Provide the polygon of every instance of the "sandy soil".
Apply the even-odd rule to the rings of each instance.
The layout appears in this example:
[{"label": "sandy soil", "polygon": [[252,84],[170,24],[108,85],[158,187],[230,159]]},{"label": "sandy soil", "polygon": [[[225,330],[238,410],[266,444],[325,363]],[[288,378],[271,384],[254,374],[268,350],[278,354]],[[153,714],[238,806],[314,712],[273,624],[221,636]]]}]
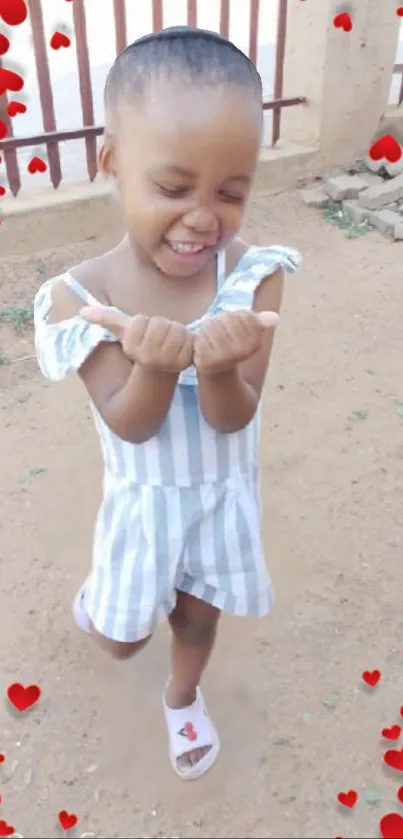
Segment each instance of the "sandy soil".
[{"label": "sandy soil", "polygon": [[[0,366],[1,475],[0,689],[5,698],[0,707],[0,752],[6,756],[0,767],[0,816],[26,837],[58,836],[57,815],[63,809],[80,817],[74,836],[87,831],[97,837],[377,837],[381,814],[402,810],[395,797],[403,774],[383,767],[382,756],[388,745],[379,732],[398,720],[403,698],[402,550],[403,390],[402,379],[403,245],[393,245],[374,232],[352,241],[291,194],[256,199],[245,230],[251,242],[290,244],[302,250],[305,263],[297,276],[288,281],[283,317],[266,391],[261,453],[267,553],[277,593],[277,605],[271,617],[258,622],[223,618],[219,641],[203,687],[222,739],[222,758],[204,780],[186,786],[170,772],[160,702],[168,665],[168,633],[163,627],[142,657],[127,663],[112,662],[73,627],[70,609],[71,599],[88,570],[93,522],[100,495],[101,463],[84,392],[76,379],[47,387],[32,359],[33,345],[30,327],[17,334],[8,323],[0,325],[0,347],[11,363]],[[11,258],[2,261],[0,308],[29,302],[41,282],[103,246],[102,241],[72,244],[67,248]],[[39,684],[43,692],[38,704],[24,714],[10,710],[5,691],[11,683]],[[352,811],[339,808],[337,793],[355,788],[361,797]],[[360,676],[365,669],[382,671],[379,686],[365,689]],[[366,801],[383,795],[382,804]]]}]

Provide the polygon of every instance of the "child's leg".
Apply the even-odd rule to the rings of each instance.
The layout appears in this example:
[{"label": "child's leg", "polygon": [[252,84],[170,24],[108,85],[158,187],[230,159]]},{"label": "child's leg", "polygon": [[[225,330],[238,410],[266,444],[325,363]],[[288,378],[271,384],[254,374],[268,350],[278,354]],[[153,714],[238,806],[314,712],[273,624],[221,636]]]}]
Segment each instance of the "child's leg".
[{"label": "child's leg", "polygon": [[79,628],[84,632],[92,636],[97,644],[116,659],[121,660],[126,660],[132,657],[143,648],[150,639],[151,635],[134,642],[121,642],[108,638],[97,631],[87,613],[85,606],[85,598],[86,584],[84,584],[79,591],[73,602],[73,613],[75,621]]},{"label": "child's leg", "polygon": [[[177,603],[169,618],[172,631],[172,644],[171,655],[172,678],[167,688],[165,700],[168,706],[177,709],[190,706],[196,698],[196,689],[200,682],[202,674],[208,662],[215,642],[217,625],[220,614],[218,609],[184,592],[178,592]],[[178,765],[182,768],[186,768],[195,764],[209,751],[209,747],[194,750],[178,759]]]},{"label": "child's leg", "polygon": [[132,657],[142,650],[149,640],[150,640],[151,636],[145,638],[135,642],[119,642],[106,637],[99,633],[90,621],[91,629],[91,635],[99,646],[107,652],[114,658],[118,660],[126,660]]}]

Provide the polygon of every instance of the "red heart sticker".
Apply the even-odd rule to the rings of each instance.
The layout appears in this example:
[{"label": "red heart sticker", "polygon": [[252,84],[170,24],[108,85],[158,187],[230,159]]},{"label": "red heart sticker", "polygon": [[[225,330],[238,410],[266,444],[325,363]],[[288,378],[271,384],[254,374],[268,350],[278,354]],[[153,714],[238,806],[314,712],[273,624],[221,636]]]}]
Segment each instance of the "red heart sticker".
[{"label": "red heart sticker", "polygon": [[27,108],[25,104],[21,102],[15,101],[10,101],[7,108],[7,113],[10,118],[15,117],[18,113],[22,114],[26,112]]},{"label": "red heart sticker", "polygon": [[365,683],[370,686],[373,687],[377,685],[381,677],[381,672],[378,670],[371,671],[363,671],[362,678]]},{"label": "red heart sticker", "polygon": [[403,6],[397,8],[396,13],[398,16],[403,17]]},{"label": "red heart sticker", "polygon": [[4,139],[8,134],[8,127],[4,121],[0,120],[0,140]]},{"label": "red heart sticker", "polygon": [[394,741],[398,739],[401,733],[401,727],[398,725],[394,725],[389,728],[386,728],[382,729],[381,733],[382,737],[383,737],[390,740],[394,740]]},{"label": "red heart sticker", "polygon": [[10,825],[4,820],[0,820],[0,836],[11,836],[16,832],[14,827]]},{"label": "red heart sticker", "polygon": [[11,26],[16,26],[22,24],[27,17],[28,13],[27,6],[24,0],[0,0],[0,16],[4,21],[7,24]]},{"label": "red heart sticker", "polygon": [[380,832],[383,839],[403,839],[403,819],[401,815],[397,813],[389,813],[381,818],[379,825]]},{"label": "red heart sticker", "polygon": [[5,55],[7,52],[10,46],[10,42],[6,36],[4,34],[0,33],[0,56]]},{"label": "red heart sticker", "polygon": [[403,803],[403,786],[399,788],[397,792],[397,797],[400,803]]},{"label": "red heart sticker", "polygon": [[59,821],[61,826],[64,830],[68,830],[72,828],[76,825],[78,821],[78,817],[74,814],[69,814],[67,811],[63,810],[59,812]]},{"label": "red heart sticker", "polygon": [[7,90],[15,92],[19,91],[23,88],[24,84],[24,79],[18,74],[12,71],[5,68],[0,68],[0,96],[5,94]]},{"label": "red heart sticker", "polygon": [[401,145],[398,142],[392,135],[387,134],[375,140],[369,151],[369,155],[372,160],[377,161],[384,159],[391,163],[399,161],[403,153]]},{"label": "red heart sticker", "polygon": [[352,18],[351,20],[350,14],[346,12],[338,13],[334,18],[333,23],[336,28],[340,28],[347,32],[351,31],[353,27]]},{"label": "red heart sticker", "polygon": [[47,170],[47,163],[37,156],[34,156],[29,163],[27,168],[30,174],[43,173]]},{"label": "red heart sticker", "polygon": [[399,771],[403,771],[403,750],[392,750],[394,749],[386,751],[383,757],[384,762],[389,766]]},{"label": "red heart sticker", "polygon": [[6,190],[4,186],[2,185],[0,185],[0,197],[4,196],[6,194]]},{"label": "red heart sticker", "polygon": [[0,754],[0,764],[4,762],[5,760],[5,756],[4,754]]},{"label": "red heart sticker", "polygon": [[31,685],[25,688],[19,683],[14,683],[8,688],[7,693],[9,700],[15,708],[21,712],[29,708],[37,702],[41,694],[39,686],[35,685]]},{"label": "red heart sticker", "polygon": [[353,790],[349,790],[349,792],[345,793],[342,792],[338,794],[337,799],[340,804],[349,808],[353,808],[357,802],[358,798],[358,793]]},{"label": "red heart sticker", "polygon": [[58,50],[62,47],[66,48],[71,45],[71,41],[69,37],[65,34],[58,31],[51,36],[50,45],[54,50]]},{"label": "red heart sticker", "polygon": [[195,730],[193,725],[191,722],[187,722],[184,726],[184,732],[185,732],[188,739],[192,742],[196,741],[198,736],[196,730]]}]

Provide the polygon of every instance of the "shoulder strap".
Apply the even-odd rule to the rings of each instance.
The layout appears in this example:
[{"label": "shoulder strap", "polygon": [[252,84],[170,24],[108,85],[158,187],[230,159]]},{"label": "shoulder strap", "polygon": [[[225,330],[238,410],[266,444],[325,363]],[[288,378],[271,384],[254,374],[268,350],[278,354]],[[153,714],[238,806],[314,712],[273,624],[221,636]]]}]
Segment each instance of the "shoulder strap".
[{"label": "shoulder strap", "polygon": [[222,287],[226,279],[226,250],[220,250],[217,254],[217,290],[219,291]]},{"label": "shoulder strap", "polygon": [[63,277],[64,282],[76,293],[78,297],[84,301],[84,303],[91,305],[103,305],[77,280],[69,273],[66,273]]}]

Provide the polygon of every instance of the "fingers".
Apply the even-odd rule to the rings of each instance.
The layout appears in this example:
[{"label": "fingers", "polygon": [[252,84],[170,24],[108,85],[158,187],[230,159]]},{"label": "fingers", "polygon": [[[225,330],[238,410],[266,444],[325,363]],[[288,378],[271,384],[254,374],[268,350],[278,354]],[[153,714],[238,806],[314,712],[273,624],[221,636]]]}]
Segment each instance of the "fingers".
[{"label": "fingers", "polygon": [[212,373],[224,371],[254,355],[260,349],[266,330],[275,328],[279,320],[278,314],[274,312],[255,313],[249,310],[238,310],[231,312],[223,312],[211,320],[207,322],[195,338],[194,355],[194,363],[199,372]]},{"label": "fingers", "polygon": [[168,328],[162,345],[161,350],[166,356],[166,363],[168,367],[174,366],[175,369],[182,370],[191,365],[193,354],[193,337],[189,331],[181,324],[177,322],[168,322]]},{"label": "fingers", "polygon": [[100,326],[111,331],[121,341],[125,329],[130,322],[131,318],[111,307],[101,306],[86,306],[81,309],[79,313],[81,318],[89,322]]},{"label": "fingers", "polygon": [[166,371],[177,373],[191,365],[193,353],[193,338],[187,329],[181,324],[162,317],[155,317],[149,320],[142,334],[133,343],[131,349],[134,360],[143,366]]},{"label": "fingers", "polygon": [[275,328],[279,322],[280,319],[278,314],[274,312],[267,311],[265,312],[259,312],[257,316],[264,327],[269,328]]}]

